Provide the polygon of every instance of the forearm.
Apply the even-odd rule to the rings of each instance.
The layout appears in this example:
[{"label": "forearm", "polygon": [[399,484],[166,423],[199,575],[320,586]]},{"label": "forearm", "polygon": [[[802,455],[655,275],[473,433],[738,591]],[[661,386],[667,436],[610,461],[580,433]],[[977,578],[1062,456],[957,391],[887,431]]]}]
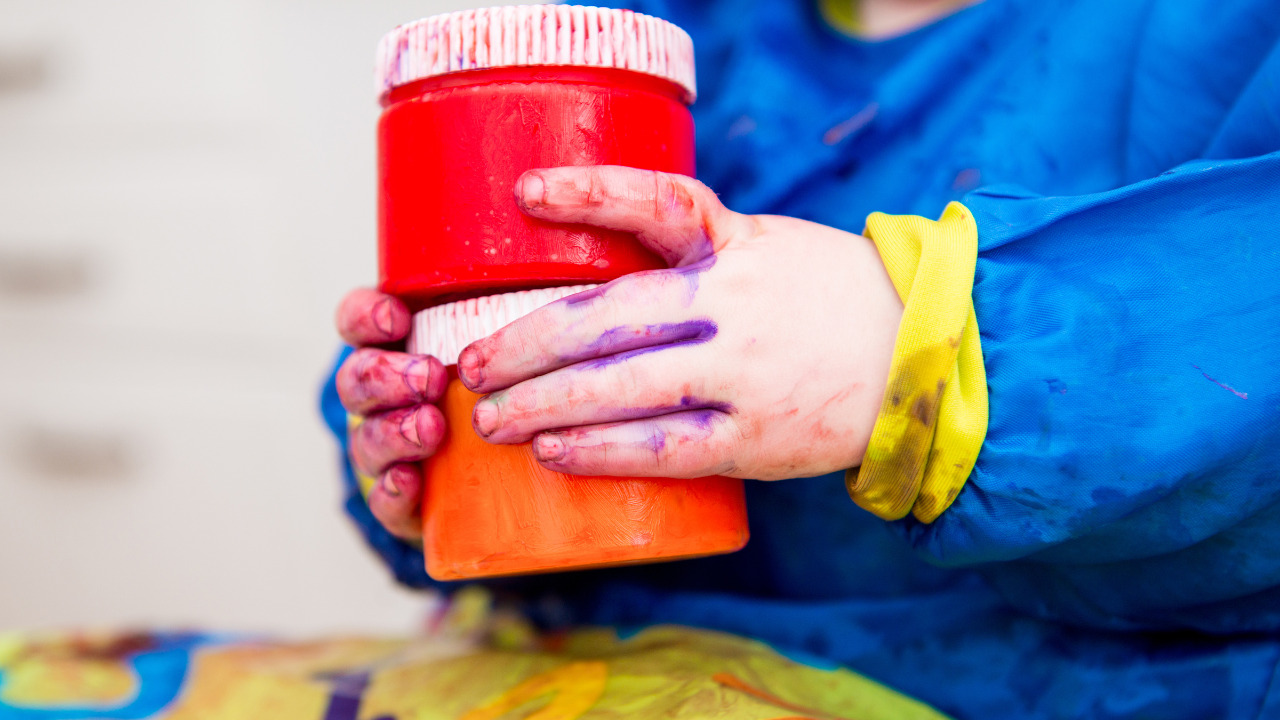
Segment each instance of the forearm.
[{"label": "forearm", "polygon": [[[1122,625],[1160,616],[1184,618],[1173,609],[1267,592],[1277,581],[1274,555],[1255,552],[1257,537],[1280,536],[1280,519],[1270,509],[1280,498],[1280,368],[1280,248],[1271,229],[1280,200],[1280,153],[1245,160],[1192,164],[1152,180],[1104,194],[1071,198],[1043,198],[979,192],[965,200],[977,220],[980,248],[973,294],[989,388],[990,424],[976,466],[954,504],[931,525],[905,520],[899,528],[923,554],[944,565],[1023,561],[991,572],[1027,606],[1065,617],[1105,616]],[[1213,577],[1212,567],[1233,566],[1213,588],[1191,588],[1186,578]],[[1219,612],[1199,625],[1217,628]]]}]

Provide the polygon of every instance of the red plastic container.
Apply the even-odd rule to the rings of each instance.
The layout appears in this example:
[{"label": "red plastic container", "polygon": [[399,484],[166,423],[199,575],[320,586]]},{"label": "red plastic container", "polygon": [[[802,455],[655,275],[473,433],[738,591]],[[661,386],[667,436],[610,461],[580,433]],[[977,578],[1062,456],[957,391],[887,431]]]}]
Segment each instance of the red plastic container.
[{"label": "red plastic container", "polygon": [[[380,288],[420,311],[458,301],[528,289],[605,282],[627,273],[662,267],[662,263],[627,234],[546,223],[522,215],[513,198],[514,181],[527,169],[605,163],[694,175],[693,123],[687,107],[694,97],[692,46],[687,35],[670,23],[625,11],[567,6],[522,6],[451,13],[402,26],[384,38],[378,54],[383,113],[378,127]],[[722,478],[687,480],[570,477],[545,470],[534,461],[528,446],[501,447],[484,444],[469,426],[475,398],[454,377],[442,405],[450,427],[445,443],[428,465],[423,517],[428,572],[438,579],[504,575],[641,562],[731,552],[746,543],[747,531],[741,481]],[[461,346],[517,316],[500,300],[432,316],[429,333],[420,320],[412,347],[452,365]],[[486,308],[499,308],[497,315],[477,317]],[[447,338],[443,347],[425,338]]]},{"label": "red plastic container", "polygon": [[[661,261],[624,234],[546,224],[523,215],[512,200],[515,180],[527,169],[575,165],[613,164],[694,175],[693,121],[685,103],[692,101],[692,47],[684,33],[669,23],[628,12],[565,6],[534,6],[463,12],[434,17],[398,29],[383,41],[384,111],[379,123],[379,224],[381,289],[423,308],[443,298],[530,287],[606,281],[631,272],[662,267]],[[614,46],[622,38],[622,67],[603,65],[599,48]],[[507,58],[477,51],[480,37],[499,47],[508,43],[517,49]],[[416,79],[405,56],[414,56],[439,71]],[[594,22],[597,65],[587,65],[585,45]],[[438,55],[443,45],[456,45],[462,57],[445,66]],[[635,47],[651,37],[665,37],[662,47],[645,50]],[[648,53],[654,72],[626,69],[641,64],[637,58]],[[512,64],[539,58],[562,64]],[[552,46],[536,52],[534,36]],[[686,60],[677,46],[681,38],[688,47]],[[499,40],[490,39],[495,26],[505,33]],[[513,32],[525,36],[523,44],[509,37]]]}]

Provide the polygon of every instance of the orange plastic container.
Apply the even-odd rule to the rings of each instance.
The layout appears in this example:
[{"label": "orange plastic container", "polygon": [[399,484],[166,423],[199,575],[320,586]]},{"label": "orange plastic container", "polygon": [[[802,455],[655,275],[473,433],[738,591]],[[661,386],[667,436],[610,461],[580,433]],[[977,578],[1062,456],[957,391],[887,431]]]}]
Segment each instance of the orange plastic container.
[{"label": "orange plastic container", "polygon": [[570,476],[547,470],[536,463],[528,445],[490,446],[470,429],[471,409],[478,398],[452,376],[442,408],[451,428],[443,446],[427,465],[427,490],[424,502],[424,549],[429,575],[441,580],[565,570],[681,559],[728,552],[741,548],[747,540],[742,481],[718,477],[686,480]]},{"label": "orange plastic container", "polygon": [[[686,105],[694,99],[692,44],[685,33],[667,22],[625,11],[569,6],[523,6],[453,13],[405,25],[385,37],[378,53],[384,113],[379,125],[379,218],[380,288],[405,300],[417,312],[409,351],[435,355],[453,371],[459,350],[539,306],[574,292],[573,284],[604,282],[630,272],[661,267],[660,260],[623,233],[534,221],[517,210],[512,193],[515,180],[528,169],[566,165],[615,164],[693,175],[693,124]],[[748,536],[742,481],[719,477],[685,480],[568,476],[541,468],[528,445],[498,446],[485,443],[470,426],[476,397],[453,374],[442,407],[448,423],[446,440],[427,464],[423,511],[424,547],[428,574],[442,580],[555,571],[677,559],[731,552],[744,546]]]},{"label": "orange plastic container", "polygon": [[458,380],[454,363],[458,349],[535,307],[585,287],[527,291],[448,304],[418,314],[409,350],[440,356],[449,363],[450,380],[441,407],[449,426],[444,442],[426,464],[423,515],[424,549],[428,574],[440,580],[533,573],[681,559],[730,552],[742,548],[748,538],[742,480],[718,477],[687,480],[564,475],[539,466],[529,445],[491,445],[478,436],[470,422],[477,397]]}]

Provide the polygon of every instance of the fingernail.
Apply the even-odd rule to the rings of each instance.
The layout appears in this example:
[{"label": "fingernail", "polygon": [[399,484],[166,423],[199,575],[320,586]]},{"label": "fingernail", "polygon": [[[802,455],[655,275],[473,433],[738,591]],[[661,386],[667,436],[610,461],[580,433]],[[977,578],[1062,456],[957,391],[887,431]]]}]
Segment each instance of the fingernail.
[{"label": "fingernail", "polygon": [[480,386],[483,379],[483,371],[480,353],[469,345],[460,353],[457,364],[459,378],[467,388],[476,391]]},{"label": "fingernail", "polygon": [[427,399],[432,402],[444,396],[448,383],[448,376],[442,363],[436,357],[428,357],[427,362],[429,369],[429,380],[427,388]]},{"label": "fingernail", "polygon": [[380,484],[384,493],[392,497],[399,497],[401,494],[401,490],[395,483],[393,479],[394,470],[389,470],[384,473]]},{"label": "fingernail", "polygon": [[432,376],[430,362],[424,358],[416,358],[409,361],[402,372],[402,379],[406,387],[412,392],[419,402],[429,402],[431,398],[431,384]]},{"label": "fingernail", "polygon": [[476,403],[473,413],[473,425],[476,431],[483,437],[489,437],[500,426],[500,413],[497,403],[488,399],[484,399]]},{"label": "fingernail", "polygon": [[394,333],[393,320],[393,301],[390,297],[379,302],[375,307],[373,313],[373,321],[376,328],[382,333],[389,338]]},{"label": "fingernail", "polygon": [[536,206],[545,204],[545,197],[546,187],[545,182],[541,176],[532,172],[526,172],[522,178],[519,190],[519,198],[526,207]]},{"label": "fingernail", "polygon": [[422,447],[418,425],[418,418],[419,412],[416,410],[408,413],[401,419],[398,429],[399,433],[405,441],[418,448]]},{"label": "fingernail", "polygon": [[385,482],[391,495],[396,496],[417,493],[420,481],[417,470],[410,464],[399,464],[391,467],[386,473]]},{"label": "fingernail", "polygon": [[561,436],[555,433],[545,433],[534,439],[533,448],[535,456],[540,462],[553,462],[561,460],[566,454],[567,448]]}]

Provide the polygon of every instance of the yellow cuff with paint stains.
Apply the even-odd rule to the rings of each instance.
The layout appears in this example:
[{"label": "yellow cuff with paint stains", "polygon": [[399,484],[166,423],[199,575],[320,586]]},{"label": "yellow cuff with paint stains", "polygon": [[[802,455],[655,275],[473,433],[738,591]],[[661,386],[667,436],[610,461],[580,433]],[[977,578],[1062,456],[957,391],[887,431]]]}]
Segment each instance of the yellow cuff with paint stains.
[{"label": "yellow cuff with paint stains", "polygon": [[989,413],[986,380],[972,293],[977,253],[977,229],[972,216],[962,204],[950,203],[939,220],[874,213],[868,218],[864,235],[874,242],[904,306],[884,399],[861,467],[846,472],[846,484],[851,497],[859,506],[887,520],[899,519],[910,513],[923,522],[931,522],[950,506],[968,478],[985,437]]}]

